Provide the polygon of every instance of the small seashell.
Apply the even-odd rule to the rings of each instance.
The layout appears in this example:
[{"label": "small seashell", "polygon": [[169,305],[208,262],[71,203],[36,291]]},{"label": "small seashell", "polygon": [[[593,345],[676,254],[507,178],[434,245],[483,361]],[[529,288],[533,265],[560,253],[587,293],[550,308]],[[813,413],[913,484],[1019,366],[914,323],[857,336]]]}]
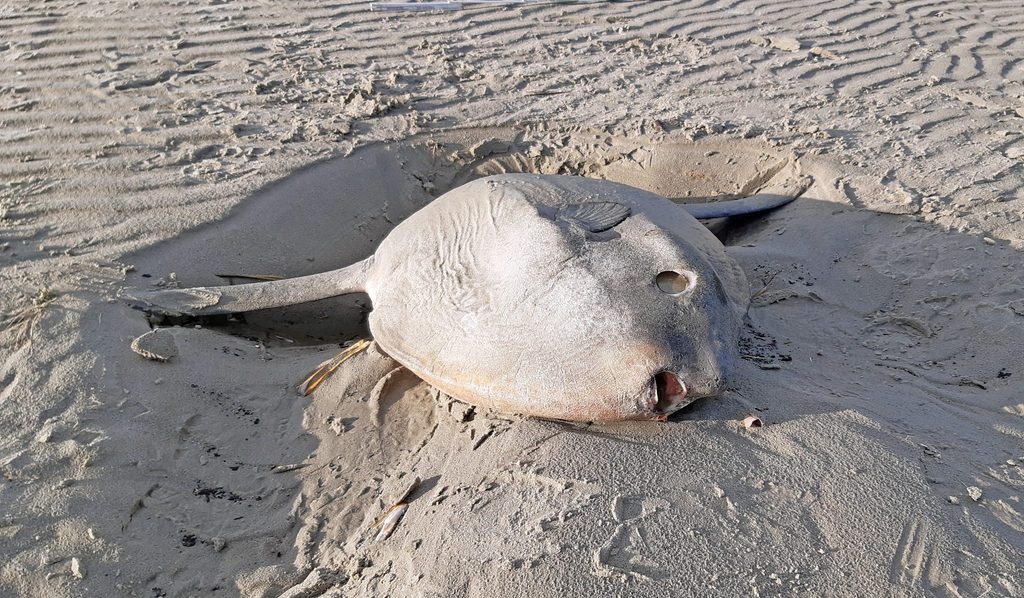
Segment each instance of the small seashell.
[{"label": "small seashell", "polygon": [[761,419],[754,415],[750,415],[742,420],[743,427],[748,430],[752,428],[758,428],[763,427],[763,423]]},{"label": "small seashell", "polygon": [[404,515],[407,510],[409,505],[406,503],[398,503],[393,506],[375,523],[373,527],[379,527],[379,531],[374,538],[374,542],[378,542],[387,539],[393,532]]},{"label": "small seashell", "polygon": [[167,362],[177,355],[177,349],[172,334],[168,331],[161,329],[154,329],[134,339],[130,346],[132,351],[146,359],[159,362]]}]

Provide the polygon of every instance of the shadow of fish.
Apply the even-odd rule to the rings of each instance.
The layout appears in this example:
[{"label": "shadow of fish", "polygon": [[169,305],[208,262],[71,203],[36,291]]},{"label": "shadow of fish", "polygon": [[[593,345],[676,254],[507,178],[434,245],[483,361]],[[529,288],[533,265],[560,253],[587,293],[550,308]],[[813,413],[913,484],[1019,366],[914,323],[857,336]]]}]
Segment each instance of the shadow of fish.
[{"label": "shadow of fish", "polygon": [[763,194],[742,200],[682,206],[637,188],[601,180],[556,175],[506,174],[476,180],[449,191],[396,226],[371,257],[347,267],[309,276],[224,287],[203,287],[127,293],[133,305],[148,312],[172,315],[210,315],[280,307],[355,292],[367,292],[373,304],[368,327],[381,348],[422,379],[461,401],[505,412],[574,421],[662,419],[696,399],[719,393],[737,353],[739,329],[748,305],[749,291],[743,272],[717,239],[697,220],[747,214],[779,207],[800,193]]}]

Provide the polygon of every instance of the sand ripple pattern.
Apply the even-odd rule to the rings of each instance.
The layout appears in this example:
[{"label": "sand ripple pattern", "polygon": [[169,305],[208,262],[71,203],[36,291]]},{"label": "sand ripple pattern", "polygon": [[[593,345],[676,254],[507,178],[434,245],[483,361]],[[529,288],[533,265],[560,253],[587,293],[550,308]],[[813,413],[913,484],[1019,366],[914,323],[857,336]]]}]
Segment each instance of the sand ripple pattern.
[{"label": "sand ripple pattern", "polygon": [[[237,2],[210,5],[183,1],[156,10],[126,2],[10,3],[0,10],[0,173],[0,206],[15,239],[35,240],[46,229],[48,245],[59,251],[91,245],[108,232],[126,241],[102,250],[113,255],[221,214],[251,189],[299,165],[377,139],[395,139],[433,128],[506,124],[526,126],[549,122],[629,133],[648,125],[699,136],[711,133],[767,139],[869,167],[880,177],[906,181],[919,191],[914,206],[939,223],[1021,242],[1024,104],[1024,13],[1017,2],[802,2],[607,3],[475,9],[451,14],[383,15],[368,12],[366,2]],[[81,212],[75,226],[48,227],[48,213]]]}]

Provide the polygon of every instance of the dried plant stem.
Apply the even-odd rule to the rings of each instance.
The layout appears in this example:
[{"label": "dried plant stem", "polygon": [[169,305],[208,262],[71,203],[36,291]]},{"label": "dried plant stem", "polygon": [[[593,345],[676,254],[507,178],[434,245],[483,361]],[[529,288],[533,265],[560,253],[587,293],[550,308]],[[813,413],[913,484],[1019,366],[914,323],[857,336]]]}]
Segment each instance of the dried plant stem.
[{"label": "dried plant stem", "polygon": [[4,315],[3,319],[0,323],[0,331],[10,333],[15,343],[20,344],[29,341],[36,325],[40,320],[48,305],[57,298],[49,289],[39,289],[36,295],[32,297],[31,304]]}]

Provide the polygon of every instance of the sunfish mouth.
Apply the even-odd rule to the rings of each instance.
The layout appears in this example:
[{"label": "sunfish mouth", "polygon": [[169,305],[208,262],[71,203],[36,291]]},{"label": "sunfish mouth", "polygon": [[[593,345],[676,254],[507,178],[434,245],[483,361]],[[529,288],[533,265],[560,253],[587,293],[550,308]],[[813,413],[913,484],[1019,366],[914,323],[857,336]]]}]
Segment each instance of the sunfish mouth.
[{"label": "sunfish mouth", "polygon": [[686,386],[675,373],[668,371],[662,371],[655,375],[654,383],[657,399],[653,409],[656,415],[656,419],[665,420],[667,416],[688,404]]}]

